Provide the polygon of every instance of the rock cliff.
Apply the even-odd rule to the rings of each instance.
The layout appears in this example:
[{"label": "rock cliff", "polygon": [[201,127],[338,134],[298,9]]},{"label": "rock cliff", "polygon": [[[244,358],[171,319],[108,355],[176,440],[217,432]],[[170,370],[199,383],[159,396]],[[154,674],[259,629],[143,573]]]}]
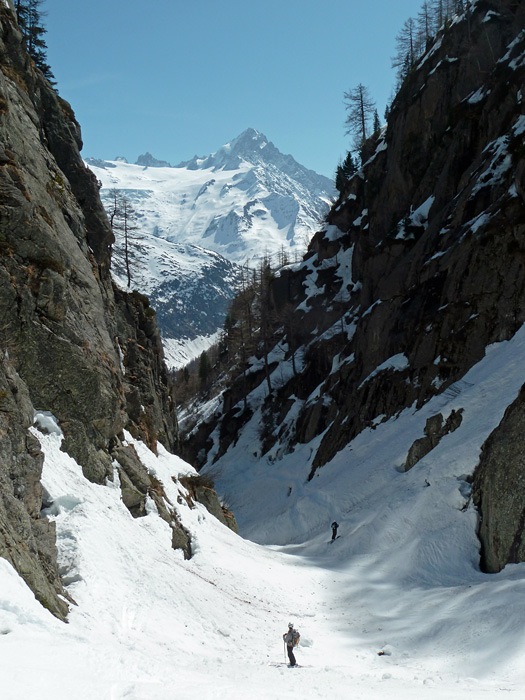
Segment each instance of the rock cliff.
[{"label": "rock cliff", "polygon": [[[525,8],[522,2],[479,0],[441,30],[430,47],[408,75],[392,104],[387,127],[364,147],[364,162],[330,212],[326,226],[314,236],[302,265],[283,269],[273,284],[273,355],[261,350],[260,357],[282,358],[277,349],[286,348],[285,363],[293,356],[293,370],[268,394],[262,410],[269,424],[254,449],[265,453],[279,442],[281,452],[293,449],[294,444],[314,442],[309,479],[366,427],[371,427],[412,405],[417,408],[459,381],[484,355],[488,344],[512,337],[525,321],[525,147]],[[520,409],[516,406],[487,446],[476,479],[476,496],[484,520],[480,531],[488,570],[495,570],[525,554],[521,541],[525,519],[519,505],[525,498],[520,460],[513,460],[512,477],[507,479],[510,454],[495,447],[513,435],[514,451],[523,452],[523,440],[518,438]],[[252,414],[241,398],[265,377],[254,362],[224,394],[220,423],[202,423],[187,441],[187,455],[195,460],[208,450],[208,464],[222,457]],[[415,447],[406,468],[457,424],[453,421],[437,431],[430,430]],[[505,505],[514,489],[520,489],[511,515]],[[493,461],[500,463],[500,476],[494,477]],[[495,533],[506,531],[505,544]]]},{"label": "rock cliff", "polygon": [[[318,264],[332,262],[333,274],[327,281],[336,293],[349,295],[345,310],[353,338],[338,338],[344,355],[353,357],[342,372],[328,380],[325,388],[338,404],[347,405],[330,428],[313,465],[318,468],[361,427],[381,414],[389,415],[414,401],[420,403],[457,380],[482,356],[488,343],[510,337],[524,321],[523,296],[524,171],[523,148],[524,111],[523,88],[524,8],[516,3],[478,3],[475,10],[451,27],[445,29],[403,85],[393,105],[387,130],[378,142],[369,144],[370,158],[331,213],[328,230],[318,234],[311,247]],[[334,256],[352,250],[352,286],[344,291],[338,281]],[[389,358],[401,356],[404,363],[378,370]]]},{"label": "rock cliff", "polygon": [[173,544],[191,554],[191,542],[163,497],[163,489],[143,467],[134,450],[125,442],[125,429],[155,450],[158,441],[173,451],[179,436],[170,380],[166,369],[155,314],[144,296],[114,288],[110,274],[113,235],[99,198],[98,183],[80,157],[81,135],[71,108],[50,86],[25,52],[12,10],[4,2],[0,7],[0,555],[8,560],[32,588],[37,598],[58,617],[66,618],[69,600],[61,583],[57,565],[54,527],[41,511],[51,505],[40,484],[43,458],[38,441],[30,431],[36,413],[51,412],[64,434],[62,449],[77,460],[87,478],[100,484],[113,478],[115,467],[119,473],[123,501],[135,517],[143,514],[147,496],[155,501],[160,515],[173,526]]}]

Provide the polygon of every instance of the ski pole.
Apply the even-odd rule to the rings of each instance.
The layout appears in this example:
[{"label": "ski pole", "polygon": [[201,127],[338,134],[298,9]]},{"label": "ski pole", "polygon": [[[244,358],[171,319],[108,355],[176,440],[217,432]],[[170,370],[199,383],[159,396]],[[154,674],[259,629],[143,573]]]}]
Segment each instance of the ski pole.
[{"label": "ski pole", "polygon": [[287,659],[286,652],[286,643],[287,642],[283,641],[284,648],[283,652],[284,650],[284,656],[285,664]]}]

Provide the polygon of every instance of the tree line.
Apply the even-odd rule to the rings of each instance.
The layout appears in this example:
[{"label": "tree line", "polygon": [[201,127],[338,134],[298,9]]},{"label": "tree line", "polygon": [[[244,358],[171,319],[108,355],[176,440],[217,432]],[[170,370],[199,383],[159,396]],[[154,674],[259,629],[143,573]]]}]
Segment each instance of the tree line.
[{"label": "tree line", "polygon": [[396,77],[397,81],[396,90],[398,90],[404,80],[421,57],[428,49],[440,29],[446,26],[454,16],[469,10],[470,0],[424,0],[416,18],[410,18],[406,20],[396,37],[396,53],[392,60],[392,66],[397,69]]},{"label": "tree line", "polygon": [[[396,69],[396,79],[395,92],[399,91],[401,85],[418,61],[430,46],[439,30],[447,25],[454,15],[470,11],[470,0],[424,0],[416,18],[407,19],[396,37],[396,49],[391,66]],[[345,134],[352,136],[352,145],[345,158],[337,165],[335,179],[336,190],[343,192],[347,184],[363,162],[364,153],[363,148],[369,138],[378,136],[381,128],[376,105],[367,86],[360,84],[344,93],[344,102],[346,111]],[[388,120],[389,108],[388,104],[385,110],[385,120]]]}]

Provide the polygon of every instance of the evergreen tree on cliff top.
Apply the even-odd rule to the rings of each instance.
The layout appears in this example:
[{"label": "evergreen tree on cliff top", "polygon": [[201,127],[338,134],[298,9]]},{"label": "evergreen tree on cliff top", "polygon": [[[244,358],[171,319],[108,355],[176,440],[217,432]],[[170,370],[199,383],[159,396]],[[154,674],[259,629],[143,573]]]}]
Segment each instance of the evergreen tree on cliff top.
[{"label": "evergreen tree on cliff top", "polygon": [[44,37],[46,30],[42,23],[42,18],[44,14],[41,10],[42,0],[15,0],[15,8],[18,24],[22,34],[26,49],[36,65],[41,71],[51,84],[55,84],[54,76],[47,61],[47,47]]}]

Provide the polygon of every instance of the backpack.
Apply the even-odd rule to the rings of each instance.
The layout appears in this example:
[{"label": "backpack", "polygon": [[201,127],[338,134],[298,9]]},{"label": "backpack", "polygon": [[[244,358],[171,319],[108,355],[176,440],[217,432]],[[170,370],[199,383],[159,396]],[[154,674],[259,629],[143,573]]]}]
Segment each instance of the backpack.
[{"label": "backpack", "polygon": [[300,639],[300,633],[296,630],[294,629],[292,632],[292,639],[293,645],[294,647],[298,646]]}]

